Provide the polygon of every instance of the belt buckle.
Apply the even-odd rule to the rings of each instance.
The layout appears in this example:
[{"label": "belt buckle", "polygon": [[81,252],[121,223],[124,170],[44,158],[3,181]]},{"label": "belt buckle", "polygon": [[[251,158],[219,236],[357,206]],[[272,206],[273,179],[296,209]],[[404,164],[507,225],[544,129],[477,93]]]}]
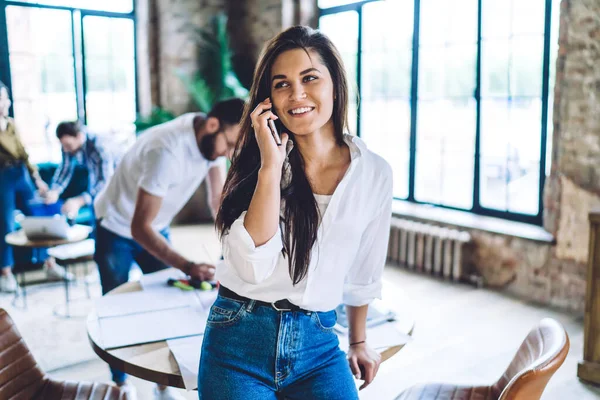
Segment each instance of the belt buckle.
[{"label": "belt buckle", "polygon": [[277,300],[279,301],[272,302],[271,304],[274,309],[279,312],[289,311],[293,311],[292,310],[291,308],[279,308],[276,304],[276,303],[281,300]]}]

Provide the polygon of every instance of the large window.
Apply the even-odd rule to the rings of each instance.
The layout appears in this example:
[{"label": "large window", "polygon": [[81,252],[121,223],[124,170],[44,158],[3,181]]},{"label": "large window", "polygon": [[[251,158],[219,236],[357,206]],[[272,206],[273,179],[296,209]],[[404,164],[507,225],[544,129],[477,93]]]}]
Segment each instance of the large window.
[{"label": "large window", "polygon": [[318,0],[321,11],[320,27],[342,51],[349,75],[358,89],[359,102],[351,108],[357,112],[356,121],[351,123],[351,131],[361,136],[372,149],[387,159],[394,169],[394,197],[401,199],[538,224],[542,221],[541,193],[546,175],[551,131],[551,109],[558,24],[559,0],[368,0],[362,1]]},{"label": "large window", "polygon": [[13,114],[25,145],[33,161],[57,161],[60,157],[60,147],[55,135],[56,124],[65,120],[79,120],[87,125],[90,131],[100,134],[133,135],[136,110],[136,95],[133,0],[70,0],[14,1],[0,0],[0,79],[9,86],[13,100]]}]

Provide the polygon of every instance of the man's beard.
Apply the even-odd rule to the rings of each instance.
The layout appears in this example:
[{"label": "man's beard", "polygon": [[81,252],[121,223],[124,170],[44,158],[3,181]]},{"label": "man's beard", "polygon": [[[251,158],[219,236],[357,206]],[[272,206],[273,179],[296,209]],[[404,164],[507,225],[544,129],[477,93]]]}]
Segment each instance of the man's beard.
[{"label": "man's beard", "polygon": [[199,148],[202,155],[208,160],[213,161],[217,158],[214,153],[215,153],[215,146],[217,135],[221,132],[217,131],[217,132],[210,134],[205,134],[201,139]]}]

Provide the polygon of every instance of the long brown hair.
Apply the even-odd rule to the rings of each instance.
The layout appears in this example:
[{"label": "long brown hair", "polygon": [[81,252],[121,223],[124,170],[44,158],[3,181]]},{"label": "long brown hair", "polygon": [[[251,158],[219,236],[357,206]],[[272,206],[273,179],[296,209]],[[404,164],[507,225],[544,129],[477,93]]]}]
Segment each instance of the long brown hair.
[{"label": "long brown hair", "polygon": [[[258,174],[261,163],[260,152],[251,123],[250,114],[260,102],[271,96],[272,77],[272,67],[278,56],[287,51],[295,49],[312,50],[318,54],[322,62],[328,69],[333,82],[334,92],[334,101],[332,117],[336,141],[339,145],[343,145],[343,134],[347,127],[348,89],[345,71],[340,54],[329,38],[320,32],[304,26],[295,26],[282,32],[268,42],[261,54],[255,71],[252,85],[241,122],[241,133],[227,178],[225,183],[221,205],[216,220],[216,226],[221,236],[227,231],[242,212],[248,209],[257,184]],[[283,215],[281,219],[284,253],[288,258],[289,272],[294,284],[299,283],[307,274],[311,258],[311,251],[317,238],[319,218],[317,206],[310,183],[304,169],[304,160],[296,145],[289,155],[292,176],[291,183],[281,191],[281,197],[285,205]],[[290,135],[290,139],[294,140],[294,133],[284,126],[283,131]]]}]

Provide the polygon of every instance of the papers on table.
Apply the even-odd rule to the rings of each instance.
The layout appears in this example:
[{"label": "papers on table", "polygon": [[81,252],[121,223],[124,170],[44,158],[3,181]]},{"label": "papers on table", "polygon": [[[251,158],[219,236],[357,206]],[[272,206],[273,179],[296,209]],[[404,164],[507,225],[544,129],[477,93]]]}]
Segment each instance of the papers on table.
[{"label": "papers on table", "polygon": [[208,315],[207,311],[216,296],[216,292],[184,291],[178,288],[168,286],[166,281],[170,278],[181,278],[181,271],[171,269],[143,276],[141,284],[144,290],[140,291],[104,296],[96,301],[96,310],[103,347],[109,349],[170,339],[203,334],[205,328]]},{"label": "papers on table", "polygon": [[167,343],[171,352],[176,360],[182,376],[186,390],[193,390],[197,389],[197,381],[201,350],[203,336],[195,336],[187,338],[168,340]]},{"label": "papers on table", "polygon": [[200,305],[165,310],[148,312],[137,314],[103,318],[99,320],[100,329],[105,349],[110,349],[145,343],[150,343],[172,338],[184,337],[194,335],[201,335],[204,331],[206,324],[206,314]]}]

